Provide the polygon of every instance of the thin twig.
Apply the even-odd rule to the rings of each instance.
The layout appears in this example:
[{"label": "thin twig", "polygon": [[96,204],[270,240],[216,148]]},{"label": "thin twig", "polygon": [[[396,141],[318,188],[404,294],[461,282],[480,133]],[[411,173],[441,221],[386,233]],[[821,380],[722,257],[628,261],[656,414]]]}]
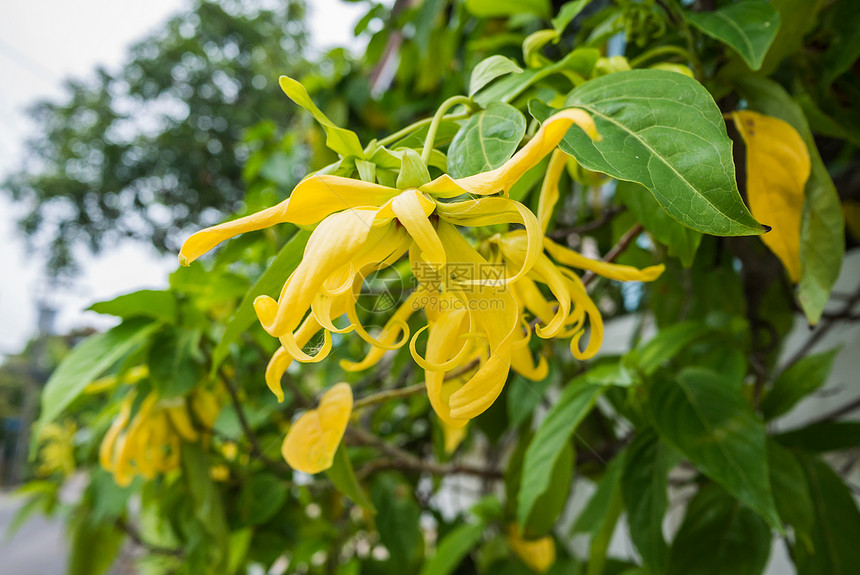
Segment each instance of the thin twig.
[{"label": "thin twig", "polygon": [[618,206],[604,210],[599,218],[581,225],[558,229],[554,230],[548,234],[553,240],[562,240],[573,234],[583,234],[593,231],[602,227],[627,209],[625,206]]},{"label": "thin twig", "polygon": [[182,550],[177,548],[170,548],[151,543],[143,539],[136,527],[132,525],[122,518],[118,518],[115,523],[118,528],[124,532],[134,544],[145,549],[149,552],[160,555],[172,556],[181,558],[184,554]]},{"label": "thin twig", "polygon": [[281,476],[292,477],[292,470],[287,464],[270,458],[264,452],[259,441],[248,422],[236,390],[229,377],[224,376],[223,381],[224,385],[228,392],[239,422],[240,426],[250,445],[252,453],[263,463],[272,470]]},{"label": "thin twig", "polygon": [[354,411],[373,405],[395,399],[407,397],[421,393],[425,388],[424,382],[406,387],[397,388],[381,391],[358,400],[354,402],[353,407]]},{"label": "thin twig", "polygon": [[[630,228],[619,240],[615,246],[607,253],[601,261],[605,263],[611,263],[621,255],[644,229],[641,223],[637,223]],[[582,282],[586,287],[595,280],[597,276],[594,272],[588,271],[582,277]]]},{"label": "thin twig", "polygon": [[490,479],[503,479],[503,471],[459,463],[441,463],[423,460],[406,451],[389,444],[366,430],[356,427],[348,427],[347,432],[347,437],[350,442],[375,448],[384,454],[386,458],[373,461],[360,469],[358,473],[359,478],[366,477],[378,470],[391,468],[396,469],[422,471],[437,475],[468,474]]},{"label": "thin twig", "polygon": [[860,290],[858,290],[847,299],[843,307],[840,311],[830,315],[823,316],[820,323],[817,328],[802,346],[790,358],[780,372],[784,372],[810,352],[813,347],[840,321],[849,318],[854,307],[860,300]]}]

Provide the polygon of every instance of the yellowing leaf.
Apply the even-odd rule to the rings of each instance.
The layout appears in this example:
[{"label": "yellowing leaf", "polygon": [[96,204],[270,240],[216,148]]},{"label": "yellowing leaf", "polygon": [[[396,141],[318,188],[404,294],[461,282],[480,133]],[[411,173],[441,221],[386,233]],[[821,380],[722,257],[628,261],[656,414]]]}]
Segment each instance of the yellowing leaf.
[{"label": "yellowing leaf", "polygon": [[351,387],[346,383],[338,383],[324,394],[317,409],[310,410],[299,417],[290,429],[282,446],[282,453],[288,464],[296,470],[311,474],[319,473],[331,467],[339,445],[343,436],[352,410],[353,398]]},{"label": "yellowing leaf", "polygon": [[773,227],[770,232],[761,237],[764,242],[782,262],[793,282],[798,282],[801,276],[800,253],[800,237],[805,185],[810,174],[811,166],[808,150],[802,138],[792,126],[780,119],[750,111],[732,112],[732,117],[746,144],[747,172],[747,196],[751,212],[756,219]]},{"label": "yellowing leaf", "polygon": [[521,560],[525,564],[532,570],[539,573],[543,573],[549,570],[555,562],[556,558],[556,550],[554,541],[551,536],[547,536],[534,540],[524,540],[517,524],[509,524],[507,534],[507,540],[510,547]]}]

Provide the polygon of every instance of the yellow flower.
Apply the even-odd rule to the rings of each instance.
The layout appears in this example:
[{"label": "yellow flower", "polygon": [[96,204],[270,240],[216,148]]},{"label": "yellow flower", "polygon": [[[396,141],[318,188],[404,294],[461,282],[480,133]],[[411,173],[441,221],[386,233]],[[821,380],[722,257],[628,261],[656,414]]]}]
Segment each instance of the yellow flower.
[{"label": "yellow flower", "polygon": [[[409,251],[411,260],[441,271],[450,263],[486,264],[455,227],[475,227],[497,224],[522,224],[526,249],[520,267],[504,278],[463,280],[443,276],[441,288],[508,284],[526,276],[540,255],[542,234],[538,220],[524,205],[506,197],[486,197],[507,192],[521,176],[555,148],[571,126],[576,123],[593,138],[597,137],[593,121],[586,112],[574,109],[562,111],[545,121],[531,140],[499,169],[456,180],[444,175],[431,181],[424,165],[424,182],[402,190],[333,175],[314,175],[301,182],[286,201],[258,213],[197,232],[186,241],[180,253],[180,262],[186,265],[221,242],[240,233],[287,222],[302,225],[316,225],[306,247],[302,261],[287,280],[277,301],[265,295],[255,300],[255,309],[263,328],[282,344],[272,358],[266,372],[267,384],[281,401],[283,397],[279,379],[292,361],[314,362],[323,360],[332,348],[331,332],[355,332],[378,350],[398,349],[410,338],[406,324],[407,310],[394,319],[381,338],[373,338],[362,327],[355,309],[356,293],[367,273],[389,266]],[[497,397],[510,367],[518,314],[511,294],[501,294],[503,313],[469,312],[469,323],[489,345],[490,356],[471,380],[450,395],[452,418],[467,419],[479,414]],[[323,331],[324,345],[312,356],[301,349],[318,332]],[[486,305],[487,295],[477,288],[467,298],[471,305]],[[340,329],[331,321],[345,313],[350,323]],[[483,197],[456,202],[445,201],[466,193]],[[366,366],[381,354],[377,352],[360,364]],[[403,152],[404,167],[412,156]]]},{"label": "yellow flower", "polygon": [[57,473],[65,476],[73,473],[75,469],[74,448],[74,436],[77,430],[75,423],[68,420],[63,426],[56,423],[48,423],[42,427],[39,438],[42,445],[39,451],[39,459],[40,463],[36,470],[38,475],[47,476]]},{"label": "yellow flower", "polygon": [[[120,406],[120,412],[111,425],[100,446],[99,459],[101,467],[113,474],[117,485],[128,486],[136,474],[152,480],[157,474],[172,471],[180,466],[180,451],[182,441],[193,442],[208,438],[197,431],[183,400],[179,398],[160,402],[157,394],[151,393],[142,401],[136,414],[131,418],[137,392],[130,392]],[[189,400],[197,420],[207,429],[211,428],[217,418],[219,407],[216,399],[210,392],[201,389],[196,391]]]},{"label": "yellow flower", "polygon": [[507,540],[509,545],[514,552],[522,561],[527,566],[532,570],[538,573],[543,573],[549,570],[555,562],[556,558],[556,550],[554,541],[551,536],[545,536],[541,538],[533,540],[525,540],[516,524],[509,524],[507,532]]},{"label": "yellow flower", "polygon": [[346,429],[352,409],[353,399],[351,387],[346,383],[338,383],[330,388],[321,398],[319,406],[302,414],[290,428],[282,446],[282,455],[289,465],[299,471],[310,474],[318,473],[331,467],[336,453]]},{"label": "yellow flower", "polygon": [[[650,282],[658,278],[665,268],[662,264],[641,269],[590,259],[544,236],[543,241],[544,252],[539,255],[528,273],[510,286],[522,314],[528,312],[540,322],[535,327],[535,334],[544,339],[570,337],[570,351],[575,358],[585,360],[594,356],[603,344],[603,321],[600,313],[579,277],[571,268],[583,270],[614,280]],[[562,151],[556,150],[551,159],[541,191],[538,210],[542,229],[546,230],[548,222],[559,196],[558,183],[567,156]],[[491,237],[489,243],[492,256],[515,268],[522,265],[529,247],[521,229]],[[581,350],[580,341],[585,334],[586,320],[591,328],[587,346]],[[554,301],[546,299],[537,284],[544,284],[553,295]]]}]

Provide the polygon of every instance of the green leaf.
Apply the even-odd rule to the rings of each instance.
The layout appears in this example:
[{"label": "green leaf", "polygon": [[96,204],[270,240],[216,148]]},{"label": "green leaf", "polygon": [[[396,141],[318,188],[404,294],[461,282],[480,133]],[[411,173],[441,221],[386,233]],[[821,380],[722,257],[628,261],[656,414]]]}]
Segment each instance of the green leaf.
[{"label": "green leaf", "polygon": [[371,496],[378,513],[374,519],[381,541],[389,552],[393,563],[403,569],[414,563],[423,545],[423,538],[420,528],[420,518],[421,510],[415,500],[411,486],[403,481],[398,481],[393,475],[387,474],[377,478],[374,483]]},{"label": "green leaf", "polygon": [[779,29],[780,23],[780,15],[772,5],[764,0],[745,0],[722,7],[714,12],[687,12],[684,17],[694,26],[709,36],[729,46],[738,52],[752,70],[757,70],[761,68],[765,56]]},{"label": "green leaf", "polygon": [[631,537],[646,565],[655,573],[665,573],[668,555],[668,548],[663,535],[663,519],[668,507],[668,485],[669,457],[666,448],[653,432],[640,433],[627,450],[624,468],[621,479],[622,496],[627,513],[627,519]]},{"label": "green leaf", "polygon": [[809,30],[818,23],[817,13],[825,2],[821,0],[771,0],[771,3],[780,15],[780,27],[777,35],[766,55],[761,71],[762,75],[770,75],[785,58],[798,52],[804,44],[804,38]]},{"label": "green leaf", "polygon": [[738,88],[753,110],[782,119],[793,126],[803,138],[809,150],[811,163],[811,173],[806,185],[800,250],[801,264],[801,280],[798,286],[798,300],[809,322],[814,325],[819,321],[841,268],[845,250],[844,235],[844,220],[839,195],[818,150],[801,108],[780,85],[768,79],[754,76],[746,76],[737,80]]},{"label": "green leaf", "polygon": [[166,323],[175,323],[177,319],[177,308],[175,295],[169,291],[147,290],[142,290],[119,296],[112,300],[95,303],[87,309],[102,314],[113,315],[125,319],[138,316],[147,317]]},{"label": "green leaf", "polygon": [[78,397],[89,384],[122,358],[136,349],[161,325],[141,318],[126,321],[104,333],[91,336],[76,346],[53,373],[47,383],[42,393],[42,409],[38,427],[54,420],[68,405]]},{"label": "green leaf", "polygon": [[435,555],[425,563],[419,574],[423,575],[447,575],[453,572],[480,540],[485,527],[483,523],[461,525],[451,531],[442,538],[437,547]]},{"label": "green leaf", "polygon": [[715,484],[709,484],[700,489],[688,505],[684,520],[674,540],[670,554],[668,575],[760,575],[766,566],[771,546],[771,532],[766,523],[757,515]]},{"label": "green leaf", "polygon": [[77,509],[78,516],[72,519],[70,529],[71,533],[70,550],[67,566],[67,574],[72,575],[101,575],[107,572],[114,562],[121,547],[125,534],[112,522],[94,522],[85,509]]},{"label": "green leaf", "polygon": [[525,116],[515,108],[505,103],[494,102],[484,110],[473,116],[465,123],[452,142],[448,151],[448,166],[451,177],[461,178],[497,168],[506,162],[516,151],[526,129]]},{"label": "green leaf", "polygon": [[812,499],[814,512],[814,527],[812,533],[812,551],[802,544],[794,546],[792,551],[798,575],[853,575],[860,572],[860,554],[857,546],[860,539],[860,511],[851,492],[838,475],[824,462],[812,456],[799,454],[798,457],[806,475]]},{"label": "green leaf", "polygon": [[767,460],[765,428],[739,390],[717,373],[699,368],[688,368],[681,372],[674,381],[657,380],[651,389],[648,405],[655,428],[662,439],[677,449],[703,473],[721,485],[742,502],[757,512],[774,528],[781,529],[781,523],[777,514],[770,487]]},{"label": "green leaf", "polygon": [[629,209],[648,232],[658,241],[666,246],[670,256],[678,257],[685,267],[691,267],[701,239],[701,234],[681,224],[666,213],[654,197],[642,185],[623,181],[617,183],[616,194],[624,205]]},{"label": "green leaf", "polygon": [[512,427],[516,427],[534,413],[535,408],[539,405],[548,388],[552,385],[554,379],[551,375],[540,381],[530,381],[519,375],[514,375],[508,385],[506,401],[509,422]]},{"label": "green leaf", "polygon": [[211,374],[215,374],[220,365],[229,353],[229,346],[239,338],[256,320],[256,316],[253,306],[254,300],[260,295],[266,295],[277,296],[285,280],[296,268],[302,259],[303,253],[311,232],[300,229],[285,245],[268,267],[244,296],[238,308],[228,320],[223,334],[212,355],[212,363]]},{"label": "green leaf", "polygon": [[248,526],[260,525],[266,522],[278,513],[287,499],[288,487],[284,481],[269,473],[259,473],[252,476],[243,483],[238,499],[238,510],[244,524]]},{"label": "green leaf", "polygon": [[554,28],[560,35],[567,27],[592,0],[571,0],[573,1],[566,2],[560,9],[556,17],[552,18],[552,24]]},{"label": "green leaf", "polygon": [[773,419],[788,412],[802,399],[822,386],[825,382],[831,370],[833,361],[841,349],[835,349],[830,351],[804,357],[784,371],[779,375],[770,390],[761,402],[760,408],[765,419]]},{"label": "green leaf", "polygon": [[777,509],[782,520],[794,528],[796,536],[804,541],[807,546],[812,544],[811,536],[814,520],[814,512],[807,480],[802,467],[796,456],[792,452],[770,439],[767,446],[770,480]]},{"label": "green leaf", "polygon": [[193,358],[198,351],[201,334],[196,330],[172,328],[163,328],[153,340],[148,359],[150,378],[161,397],[166,398],[182,396],[192,389],[200,380],[204,373],[204,368]]},{"label": "green leaf", "polygon": [[[587,169],[608,174],[616,179],[640,183],[650,191],[669,215],[690,228],[707,234],[729,236],[760,234],[766,230],[751,215],[741,199],[737,186],[730,139],[720,112],[707,90],[694,80],[682,74],[659,70],[634,70],[619,72],[591,80],[573,90],[566,101],[566,106],[581,108],[593,116],[602,141],[594,142],[578,127],[571,128],[560,145],[561,149],[574,157]],[[533,106],[532,113],[541,122],[555,111],[546,106]]]},{"label": "green leaf", "polygon": [[703,322],[690,320],[684,322],[673,324],[663,329],[643,346],[630,354],[625,359],[625,364],[634,366],[645,375],[651,375],[660,367],[690,345],[702,339],[711,333],[711,329]]},{"label": "green leaf", "polygon": [[551,407],[536,433],[526,452],[524,460],[522,481],[518,496],[517,518],[522,529],[525,525],[532,512],[533,507],[550,486],[555,465],[578,425],[592,409],[597,399],[607,388],[603,386],[588,382],[582,378],[576,378],[562,392],[557,402]]},{"label": "green leaf", "polygon": [[532,14],[543,17],[548,17],[551,13],[551,6],[549,0],[466,0],[465,5],[467,11],[475,16],[485,18],[509,16],[521,14]]},{"label": "green leaf", "polygon": [[304,86],[299,82],[286,76],[280,76],[279,81],[280,87],[291,100],[309,112],[323,128],[327,135],[326,145],[332,150],[344,157],[349,156],[364,157],[363,150],[357,135],[353,132],[335,125],[313,102]]},{"label": "green leaf", "polygon": [[571,480],[574,466],[574,451],[571,443],[566,443],[554,464],[549,485],[536,501],[522,528],[522,534],[527,539],[537,539],[550,533],[564,508],[572,484]]},{"label": "green leaf", "polygon": [[356,477],[350,459],[342,442],[336,453],[331,467],[326,472],[327,475],[338,490],[357,504],[372,513],[376,513],[374,506],[359,483]]},{"label": "green leaf", "polygon": [[480,90],[498,78],[513,73],[518,74],[524,72],[515,62],[510,59],[500,55],[493,55],[481,61],[473,68],[470,79],[468,95],[471,97]]},{"label": "green leaf", "polygon": [[591,534],[591,540],[587,570],[587,575],[599,575],[605,572],[607,561],[606,557],[610,541],[618,519],[623,509],[623,504],[621,490],[621,478],[626,457],[626,451],[617,455],[610,462],[606,469],[603,477],[597,485],[597,489],[575,522],[571,533],[587,532]]},{"label": "green leaf", "polygon": [[850,449],[860,446],[860,422],[852,421],[823,421],[787,431],[773,437],[784,446],[800,448],[812,452],[820,453]]}]

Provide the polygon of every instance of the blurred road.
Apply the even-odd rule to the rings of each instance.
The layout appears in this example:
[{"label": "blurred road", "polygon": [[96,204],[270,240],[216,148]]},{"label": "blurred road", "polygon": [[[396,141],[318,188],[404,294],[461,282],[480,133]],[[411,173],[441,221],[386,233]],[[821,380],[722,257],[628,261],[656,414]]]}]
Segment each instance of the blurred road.
[{"label": "blurred road", "polygon": [[66,545],[63,534],[62,522],[59,518],[47,519],[39,514],[33,515],[21,528],[12,539],[7,539],[6,534],[7,528],[24,499],[0,490],[0,575],[63,575],[66,556]]}]

